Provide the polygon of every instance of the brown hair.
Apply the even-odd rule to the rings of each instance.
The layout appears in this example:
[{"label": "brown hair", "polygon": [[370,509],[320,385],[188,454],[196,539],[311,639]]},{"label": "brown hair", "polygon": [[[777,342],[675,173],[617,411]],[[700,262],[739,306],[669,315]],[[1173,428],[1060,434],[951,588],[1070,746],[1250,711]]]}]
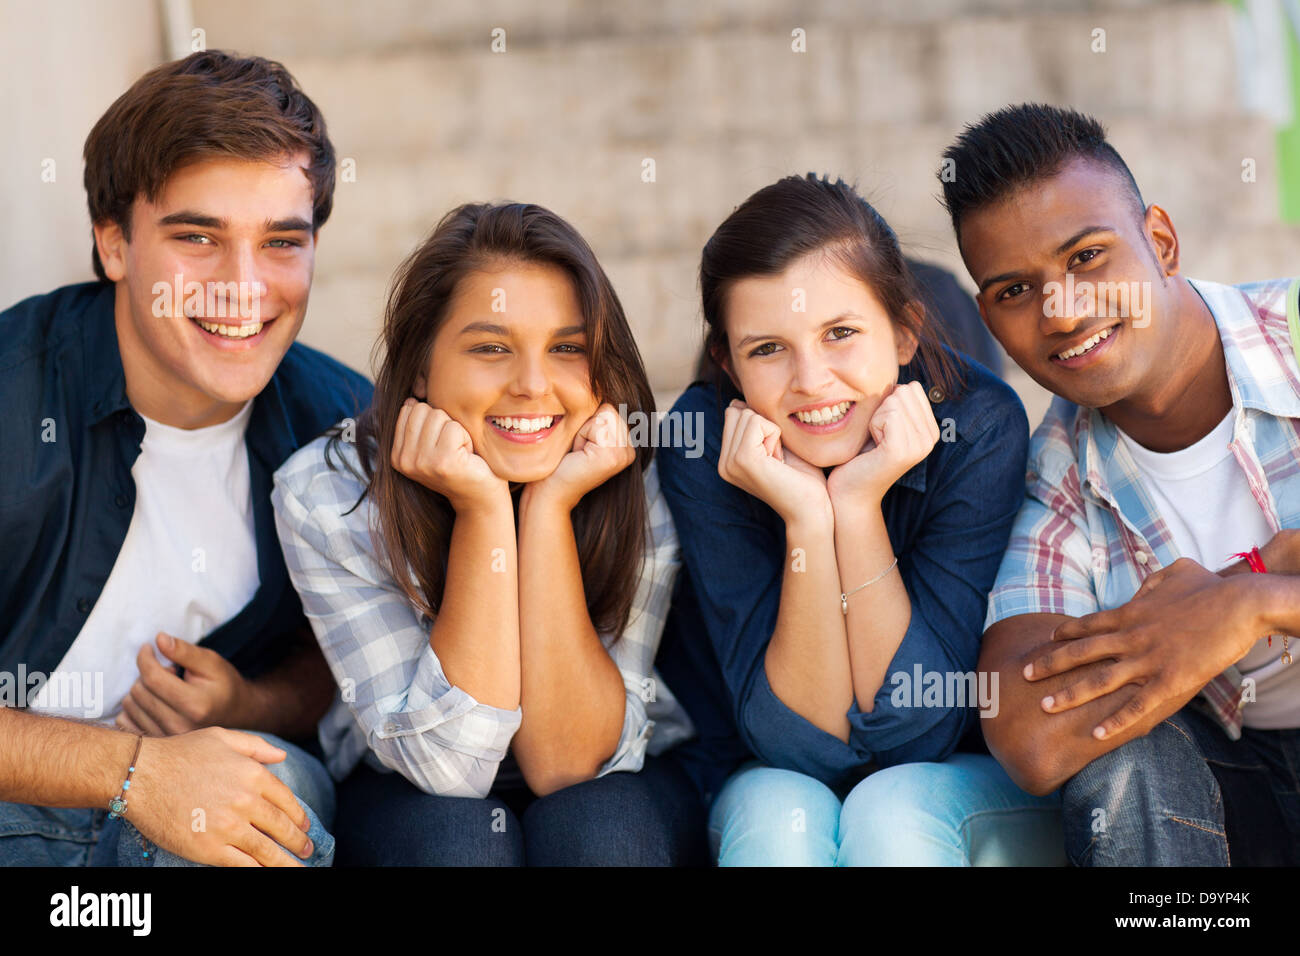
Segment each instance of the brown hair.
[{"label": "brown hair", "polygon": [[[91,131],[84,145],[85,179],[91,223],[116,222],[130,241],[130,211],[138,194],[154,201],[172,172],[195,159],[220,157],[263,161],[305,150],[310,158],[306,172],[313,191],[313,229],[319,228],[330,216],[335,178],[335,155],[321,113],[280,63],[257,57],[240,57],[218,50],[207,50],[157,67],[140,78],[108,108]],[[100,281],[108,280],[92,238],[92,265]]]},{"label": "brown hair", "polygon": [[725,298],[731,286],[742,278],[779,274],[801,257],[824,249],[873,291],[894,323],[914,336],[918,344],[914,360],[928,385],[937,385],[950,397],[963,388],[961,359],[947,345],[942,331],[930,317],[920,288],[905,261],[896,234],[875,209],[843,181],[809,173],[805,176],[788,176],[754,193],[720,224],[702,250],[700,278],[706,334],[697,376],[722,387],[727,377],[720,364],[729,349],[725,327]]},{"label": "brown hair", "polygon": [[[382,334],[375,350],[383,349],[371,406],[360,416],[356,428],[357,451],[364,473],[356,476],[367,486],[354,508],[369,494],[378,513],[378,553],[392,577],[421,611],[433,617],[442,600],[454,514],[447,499],[401,474],[390,465],[397,417],[415,382],[427,370],[431,348],[460,281],[477,270],[504,262],[551,264],[563,270],[572,281],[581,308],[587,339],[592,390],[599,401],[652,417],[655,404],[642,361],[619,300],[590,247],[570,224],[545,208],[527,203],[465,204],[449,212],[398,269],[388,301]],[[572,516],[589,616],[598,631],[621,635],[635,597],[647,531],[647,514],[642,473],[651,460],[652,448],[638,447],[636,467],[628,467],[585,495]],[[336,426],[326,447],[326,462],[333,469],[329,451],[337,451],[344,432]],[[412,570],[420,587],[409,583]]]}]

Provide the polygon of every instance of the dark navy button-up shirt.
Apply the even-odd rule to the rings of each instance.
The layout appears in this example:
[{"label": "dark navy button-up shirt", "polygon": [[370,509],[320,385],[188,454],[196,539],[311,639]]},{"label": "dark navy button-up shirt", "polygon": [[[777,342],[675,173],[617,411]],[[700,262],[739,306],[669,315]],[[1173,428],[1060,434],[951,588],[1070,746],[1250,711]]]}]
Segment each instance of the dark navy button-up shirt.
[{"label": "dark navy button-up shirt", "polygon": [[[128,401],[114,318],[114,285],[88,282],[30,298],[0,313],[0,580],[0,671],[53,671],[70,648],[99,597],[123,544],[134,510],[136,490],[131,473],[146,426]],[[276,534],[270,498],[272,474],[289,455],[341,418],[358,415],[370,402],[372,387],[364,377],[314,349],[294,343],[265,388],[255,397],[246,435],[260,584],[249,604],[203,639],[203,645],[222,654],[250,679],[277,665],[291,647],[290,637],[307,626],[298,597],[289,580]]]},{"label": "dark navy button-up shirt", "polygon": [[[656,665],[691,717],[699,735],[679,748],[678,756],[708,800],[738,763],[752,755],[769,765],[809,774],[834,787],[850,783],[869,766],[944,759],[974,727],[972,707],[916,706],[919,690],[900,695],[902,706],[895,706],[895,673],[937,672],[944,675],[975,672],[988,596],[1023,496],[1028,437],[1026,414],[1014,390],[974,362],[966,368],[966,390],[954,399],[928,387],[943,438],[926,458],[903,475],[882,499],[882,513],[912,606],[910,623],[869,713],[861,713],[855,700],[847,714],[851,730],[847,744],[787,707],[772,691],[764,667],[765,652],[776,625],[787,553],[784,522],[768,505],[720,478],[718,468],[725,405],[739,394],[697,383],[674,404],[673,414],[703,416],[703,455],[692,459],[682,447],[660,447],[657,458],[661,484],[678,532],[684,562]],[[901,370],[900,383],[921,378],[914,364]]]}]

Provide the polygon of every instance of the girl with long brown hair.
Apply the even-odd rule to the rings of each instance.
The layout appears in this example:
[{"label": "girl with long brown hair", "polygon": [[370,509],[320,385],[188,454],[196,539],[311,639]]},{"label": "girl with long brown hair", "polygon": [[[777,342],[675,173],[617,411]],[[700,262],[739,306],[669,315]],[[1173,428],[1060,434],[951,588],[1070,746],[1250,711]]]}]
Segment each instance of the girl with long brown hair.
[{"label": "girl with long brown hair", "polygon": [[704,455],[693,458],[664,446],[658,459],[663,488],[680,533],[684,571],[659,663],[700,731],[679,755],[712,798],[708,836],[719,865],[819,865],[1045,863],[1061,859],[1059,804],[1021,791],[981,746],[976,715],[997,713],[997,687],[975,672],[987,597],[1023,495],[1028,423],[1011,388],[943,344],[890,226],[847,183],[811,174],[784,178],[751,195],[720,224],[701,252],[700,278],[711,383],[694,384],[677,400],[674,413],[704,416]]},{"label": "girl with long brown hair", "polygon": [[276,475],[275,508],[287,565],[341,691],[320,729],[327,764],[340,784],[336,835],[340,864],[685,863],[695,859],[703,839],[702,809],[684,773],[662,751],[690,733],[687,719],[652,669],[678,561],[676,539],[648,447],[632,448],[626,420],[653,414],[653,396],[621,305],[589,246],[567,222],[537,205],[465,205],[451,211],[399,270],[387,308],[374,401],[356,424],[345,421],[294,456]]}]

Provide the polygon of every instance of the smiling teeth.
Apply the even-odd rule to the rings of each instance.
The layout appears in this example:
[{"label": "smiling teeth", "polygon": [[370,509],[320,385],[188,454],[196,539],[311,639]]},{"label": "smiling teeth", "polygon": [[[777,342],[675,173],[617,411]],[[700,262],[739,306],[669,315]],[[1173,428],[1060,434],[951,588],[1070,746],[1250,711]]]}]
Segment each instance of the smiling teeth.
[{"label": "smiling teeth", "polygon": [[830,424],[838,421],[843,418],[852,404],[849,400],[837,404],[809,411],[798,411],[794,413],[799,421],[809,424]]},{"label": "smiling teeth", "polygon": [[543,416],[545,417],[531,419],[507,417],[490,417],[489,420],[498,427],[504,430],[519,433],[533,433],[550,428],[554,420],[554,416]]},{"label": "smiling teeth", "polygon": [[195,322],[208,332],[231,338],[243,338],[258,334],[263,329],[263,322],[252,325],[244,325],[230,326],[206,322],[200,319],[194,318]]},{"label": "smiling teeth", "polygon": [[1058,358],[1065,360],[1085,353],[1091,350],[1102,341],[1109,337],[1111,333],[1111,329],[1103,329],[1077,347],[1058,354]]}]

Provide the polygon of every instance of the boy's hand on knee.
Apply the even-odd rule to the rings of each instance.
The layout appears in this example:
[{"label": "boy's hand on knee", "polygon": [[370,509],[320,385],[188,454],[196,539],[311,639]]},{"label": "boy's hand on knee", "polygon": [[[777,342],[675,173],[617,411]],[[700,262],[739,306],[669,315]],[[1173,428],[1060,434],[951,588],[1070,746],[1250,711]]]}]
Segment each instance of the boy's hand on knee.
[{"label": "boy's hand on knee", "polygon": [[1034,681],[1104,662],[1043,700],[1042,706],[1049,714],[1069,710],[1133,684],[1141,689],[1096,727],[1092,734],[1100,740],[1115,736],[1155,712],[1167,712],[1172,701],[1178,708],[1195,696],[1208,681],[1241,658],[1265,633],[1252,596],[1253,576],[1223,577],[1184,557],[1148,577],[1128,604],[1065,621],[1056,627],[1050,644],[1037,649],[1024,669],[1026,679]]},{"label": "boy's hand on knee", "polygon": [[230,866],[303,866],[284,850],[306,860],[315,849],[307,835],[311,820],[290,789],[263,765],[284,760],[287,753],[255,735],[215,727],[143,742],[128,795],[127,819],[145,836],[159,846],[196,863]]}]

